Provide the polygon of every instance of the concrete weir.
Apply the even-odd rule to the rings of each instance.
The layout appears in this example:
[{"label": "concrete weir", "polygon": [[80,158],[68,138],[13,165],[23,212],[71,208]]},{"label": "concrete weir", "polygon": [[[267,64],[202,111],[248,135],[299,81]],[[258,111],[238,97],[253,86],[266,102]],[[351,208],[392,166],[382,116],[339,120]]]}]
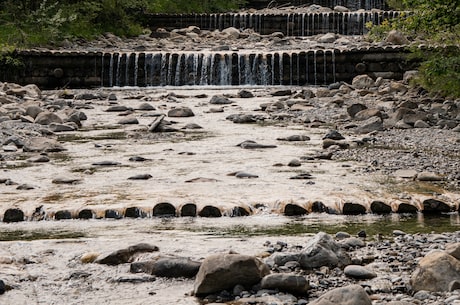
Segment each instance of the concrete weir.
[{"label": "concrete weir", "polygon": [[52,51],[20,51],[15,55],[24,65],[15,69],[0,66],[0,80],[22,84],[34,83],[42,88],[52,89],[65,87],[76,88],[137,86],[141,87],[198,85],[203,86],[216,85],[221,86],[244,85],[326,85],[341,81],[350,82],[357,75],[365,73],[373,77],[381,76],[386,78],[401,79],[405,71],[414,69],[419,64],[417,60],[408,58],[409,51],[400,46],[354,48],[349,50],[327,49],[297,51],[247,52],[117,52],[113,53]]},{"label": "concrete weir", "polygon": [[379,25],[385,20],[394,19],[402,14],[398,11],[389,11],[381,12],[367,11],[363,12],[360,11],[356,12],[321,12],[273,14],[247,13],[198,14],[151,14],[145,16],[145,23],[154,31],[160,28],[171,30],[189,27],[190,26],[196,26],[203,30],[222,30],[226,28],[233,27],[243,31],[246,29],[251,29],[260,34],[267,35],[277,32],[281,32],[287,36],[308,36],[329,33],[334,33],[344,35],[362,35],[368,32],[367,24]]},{"label": "concrete weir", "polygon": [[268,212],[281,214],[287,216],[299,216],[314,213],[340,214],[347,215],[377,214],[381,215],[394,213],[401,214],[414,214],[419,213],[432,215],[459,212],[460,198],[447,198],[415,197],[410,200],[373,200],[365,202],[360,202],[348,199],[330,198],[328,202],[313,201],[297,202],[276,202],[273,206],[261,208],[255,206],[245,205],[235,206],[231,208],[224,208],[217,205],[201,205],[193,203],[189,203],[182,205],[177,205],[167,202],[161,202],[151,207],[142,207],[134,206],[123,208],[99,210],[93,210],[86,207],[79,210],[64,210],[48,211],[42,210],[40,214],[35,212],[30,214],[18,208],[9,208],[3,212],[1,220],[6,223],[27,221],[79,219],[83,220],[92,219],[150,218],[155,217],[243,217]]}]

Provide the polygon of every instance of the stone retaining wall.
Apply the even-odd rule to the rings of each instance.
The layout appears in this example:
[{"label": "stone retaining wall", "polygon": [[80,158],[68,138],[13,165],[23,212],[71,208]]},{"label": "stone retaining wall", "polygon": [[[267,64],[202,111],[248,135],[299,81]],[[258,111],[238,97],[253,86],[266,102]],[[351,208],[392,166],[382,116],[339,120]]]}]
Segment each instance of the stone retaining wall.
[{"label": "stone retaining wall", "polygon": [[392,47],[376,48],[372,47],[341,51],[336,49],[274,52],[264,53],[222,52],[214,53],[170,52],[136,52],[122,53],[39,51],[21,51],[15,55],[25,65],[14,69],[4,66],[0,67],[0,81],[14,82],[20,84],[35,84],[44,89],[66,88],[86,88],[120,86],[167,86],[200,85],[325,85],[340,81],[350,82],[357,75],[365,73],[373,77],[382,76],[388,78],[401,79],[404,72],[415,68],[418,63],[415,59],[407,60],[408,51],[401,47]]}]

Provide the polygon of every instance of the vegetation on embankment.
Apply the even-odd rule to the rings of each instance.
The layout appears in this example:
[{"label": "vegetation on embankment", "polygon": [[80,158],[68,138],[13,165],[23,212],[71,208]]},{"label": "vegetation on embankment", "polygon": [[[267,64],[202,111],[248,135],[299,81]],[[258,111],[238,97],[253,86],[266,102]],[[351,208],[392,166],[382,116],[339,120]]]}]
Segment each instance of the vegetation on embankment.
[{"label": "vegetation on embankment", "polygon": [[378,26],[370,26],[370,31],[369,36],[376,40],[384,38],[389,31],[395,29],[401,31],[413,41],[421,41],[432,46],[438,46],[438,48],[431,48],[423,51],[418,48],[414,50],[414,55],[424,59],[419,70],[420,74],[416,82],[424,88],[431,92],[440,94],[444,96],[458,98],[460,97],[460,6],[458,0],[388,0],[390,6],[395,9],[409,11],[410,12],[395,20],[389,20]]},{"label": "vegetation on embankment", "polygon": [[244,0],[113,0],[24,0],[20,1],[14,0],[0,0],[0,45],[34,46],[41,45],[53,45],[60,44],[67,39],[93,39],[102,33],[109,32],[122,37],[136,36],[142,33],[144,29],[142,25],[142,13],[147,12],[155,13],[200,12],[220,12],[238,9]]}]

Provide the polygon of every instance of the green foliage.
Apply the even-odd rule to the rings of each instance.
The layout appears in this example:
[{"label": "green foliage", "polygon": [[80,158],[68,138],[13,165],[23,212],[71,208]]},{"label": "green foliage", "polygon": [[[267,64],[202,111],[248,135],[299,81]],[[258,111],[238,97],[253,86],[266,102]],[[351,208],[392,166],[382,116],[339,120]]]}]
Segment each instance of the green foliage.
[{"label": "green foliage", "polygon": [[0,67],[1,65],[4,70],[14,70],[18,68],[24,67],[24,63],[19,59],[15,56],[15,51],[16,47],[13,45],[9,45],[0,43]]},{"label": "green foliage", "polygon": [[432,92],[441,94],[445,96],[460,97],[460,5],[458,0],[387,0],[388,4],[395,9],[408,11],[399,18],[384,23],[380,26],[376,26],[371,24],[367,24],[369,31],[368,39],[375,40],[383,40],[391,29],[398,29],[414,40],[419,40],[432,45],[451,46],[453,48],[442,48],[432,49],[428,52],[422,54],[416,53],[423,61],[420,67],[419,72],[418,84]]},{"label": "green foliage", "polygon": [[444,96],[460,97],[460,49],[456,47],[454,48],[449,48],[442,50],[438,50],[432,51],[428,56],[429,60],[422,63],[419,70],[421,76],[418,80],[418,83],[430,91],[438,93]]}]

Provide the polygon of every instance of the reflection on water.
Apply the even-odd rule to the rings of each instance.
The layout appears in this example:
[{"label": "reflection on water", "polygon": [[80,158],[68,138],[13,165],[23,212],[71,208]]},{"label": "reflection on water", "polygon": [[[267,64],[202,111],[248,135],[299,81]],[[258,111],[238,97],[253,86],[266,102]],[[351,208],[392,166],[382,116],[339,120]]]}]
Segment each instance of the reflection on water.
[{"label": "reflection on water", "polygon": [[345,231],[351,234],[356,234],[360,231],[364,230],[368,236],[380,234],[386,236],[392,235],[393,230],[401,230],[409,234],[420,233],[436,233],[460,231],[460,216],[458,213],[432,216],[427,216],[420,213],[413,215],[408,215],[392,214],[384,216],[372,215],[362,215],[356,216],[313,214],[301,217],[285,217],[281,216],[271,217],[245,217],[243,221],[231,218],[221,222],[216,225],[216,220],[211,221],[202,219],[197,219],[191,222],[183,223],[179,225],[173,221],[170,224],[179,230],[184,229],[197,232],[201,232],[207,235],[226,236],[261,236],[265,235],[270,236],[274,236],[308,234],[314,234],[321,231],[333,234],[339,231]]},{"label": "reflection on water", "polygon": [[95,220],[83,221],[73,220],[13,223],[9,224],[0,224],[0,241],[28,240],[93,238],[110,237],[133,234],[139,236],[139,234],[163,234],[167,233],[185,235],[190,234],[215,238],[228,237],[263,236],[292,236],[308,234],[315,234],[321,231],[333,234],[340,231],[345,231],[353,235],[364,230],[369,238],[378,234],[391,237],[393,230],[401,230],[409,234],[422,233],[436,233],[460,231],[460,215],[456,213],[428,216],[420,213],[411,215],[393,214],[383,216],[367,214],[355,216],[320,214],[314,213],[300,217],[287,217],[273,214],[242,217],[203,218],[199,217],[126,219],[118,220]]}]

